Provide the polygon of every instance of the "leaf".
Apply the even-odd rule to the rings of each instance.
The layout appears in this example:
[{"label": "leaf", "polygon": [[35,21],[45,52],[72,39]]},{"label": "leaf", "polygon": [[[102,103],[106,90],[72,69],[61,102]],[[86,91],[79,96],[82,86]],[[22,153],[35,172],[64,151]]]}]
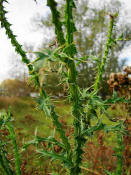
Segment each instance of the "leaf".
[{"label": "leaf", "polygon": [[39,105],[38,106],[39,108],[45,112],[46,116],[50,117],[51,115],[51,106],[52,108],[51,104],[49,96],[48,98],[47,96],[44,100],[42,97],[38,97],[36,100]]},{"label": "leaf", "polygon": [[84,88],[81,92],[82,99],[84,99],[88,97],[89,97],[89,93],[88,92],[90,88],[91,87],[85,89]]},{"label": "leaf", "polygon": [[92,55],[89,57],[91,57],[93,61],[96,61],[99,65],[101,62],[100,58],[96,57]]},{"label": "leaf", "polygon": [[47,49],[42,52],[34,52],[38,58],[31,63],[34,65],[34,71],[35,71],[39,72],[37,71],[44,66],[46,66],[47,62],[49,61],[53,61],[55,59],[54,52],[53,50]]},{"label": "leaf", "polygon": [[12,120],[10,114],[8,110],[8,114],[5,112],[0,112],[0,127],[3,127],[1,126],[8,124],[6,123]]},{"label": "leaf", "polygon": [[57,141],[54,137],[49,136],[48,138],[44,138],[37,136],[35,136],[34,140],[32,140],[26,143],[23,147],[24,149],[28,149],[26,148],[32,144],[35,145],[37,145],[42,142],[47,142],[52,144],[57,145],[62,148],[65,149],[65,147],[62,143]]},{"label": "leaf", "polygon": [[112,125],[110,126],[106,126],[104,127],[104,131],[107,132],[113,131],[120,132],[123,134],[127,134],[127,132],[124,127],[123,121],[120,121],[117,125],[113,126]]},{"label": "leaf", "polygon": [[53,144],[57,145],[64,149],[65,149],[65,147],[62,143],[57,141],[55,138],[50,136],[51,137],[45,138],[37,137],[38,141],[39,142],[40,142],[44,141],[49,142]]},{"label": "leaf", "polygon": [[104,101],[105,109],[107,109],[111,104],[122,103],[129,103],[129,99],[128,101],[125,97],[120,97],[120,99],[117,95],[117,92],[115,91],[113,91],[113,97],[108,99]]},{"label": "leaf", "polygon": [[78,65],[84,62],[87,62],[87,59],[90,57],[88,56],[85,56],[81,57],[75,60],[77,61],[76,65]]},{"label": "leaf", "polygon": [[28,141],[25,145],[24,143],[23,150],[26,150],[28,146],[29,147],[31,144],[35,145],[33,144],[37,144],[35,138],[34,140]]},{"label": "leaf", "polygon": [[39,60],[44,59],[47,57],[48,57],[48,55],[42,52],[32,52],[36,54],[39,59]]},{"label": "leaf", "polygon": [[115,40],[118,41],[124,40],[124,34],[123,33]]},{"label": "leaf", "polygon": [[84,136],[88,135],[89,135],[89,136],[93,134],[93,132],[97,131],[98,130],[102,130],[105,126],[106,125],[102,123],[102,118],[100,118],[95,126],[92,127],[88,129],[82,131],[82,135],[86,135]]},{"label": "leaf", "polygon": [[60,160],[64,162],[68,163],[68,161],[66,157],[65,158],[63,154],[57,154],[53,152],[49,152],[44,150],[37,150],[37,152],[41,154],[43,156],[49,157],[53,159],[54,160]]}]

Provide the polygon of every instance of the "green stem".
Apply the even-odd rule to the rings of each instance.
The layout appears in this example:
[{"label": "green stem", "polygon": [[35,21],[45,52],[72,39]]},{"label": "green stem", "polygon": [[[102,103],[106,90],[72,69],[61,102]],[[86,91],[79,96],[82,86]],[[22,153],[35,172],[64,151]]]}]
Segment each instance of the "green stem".
[{"label": "green stem", "polygon": [[82,114],[83,110],[80,103],[79,95],[80,95],[78,86],[76,80],[76,69],[74,61],[71,61],[68,66],[68,79],[70,91],[70,93],[72,101],[73,108],[72,113],[74,117],[74,137],[75,141],[74,156],[74,165],[71,170],[70,174],[73,175],[78,175],[81,171],[80,165],[82,160],[82,156],[83,152],[82,147],[85,142],[84,136],[83,138],[81,135],[81,130],[82,132],[81,123]]},{"label": "green stem", "polygon": [[16,170],[16,175],[21,175],[20,164],[20,159],[18,151],[18,147],[16,142],[15,133],[13,128],[11,124],[10,123],[10,122],[7,123],[7,127],[8,129],[10,134],[10,138],[11,138],[14,149],[15,162]]},{"label": "green stem", "polygon": [[[0,0],[0,18],[1,26],[3,29],[4,27],[6,31],[6,35],[7,35],[10,40],[11,38],[11,44],[15,47],[15,51],[19,54],[21,55],[22,59],[23,62],[27,64],[28,64],[30,63],[29,58],[28,60],[25,52],[24,50],[23,52],[22,45],[20,45],[16,39],[16,37],[13,33],[10,27],[11,27],[11,24],[10,24],[5,16],[5,13],[6,15],[7,11],[5,11],[3,4],[5,2],[9,3],[8,2],[7,0]],[[34,70],[33,69],[32,65],[28,65],[29,72],[30,71]]]},{"label": "green stem", "polygon": [[[62,46],[64,45],[62,44],[65,44],[64,34],[62,28],[62,23],[60,21],[60,14],[58,10],[57,12],[57,4],[55,0],[47,0],[47,4],[50,8],[52,15],[52,21],[55,26],[55,31],[58,41],[61,47]],[[65,132],[62,128],[62,126],[60,122],[58,120],[58,115],[55,113],[54,108],[52,105],[51,110],[52,118],[53,122],[56,127],[57,131],[58,131],[63,142],[65,146],[67,151],[68,157],[72,163],[72,150],[67,137],[65,136]]]},{"label": "green stem", "polygon": [[[82,156],[83,152],[82,147],[85,141],[85,139],[81,137],[81,124],[82,114],[83,110],[80,103],[80,93],[79,88],[77,82],[77,72],[75,63],[73,60],[69,60],[67,65],[68,69],[68,81],[69,85],[70,93],[71,98],[73,107],[72,111],[74,118],[74,137],[75,141],[74,156],[74,166],[71,168],[70,173],[72,175],[78,175],[81,171],[80,165],[82,160]],[[75,4],[74,4],[73,0],[66,0],[65,16],[66,30],[66,47],[65,52],[66,52],[68,56],[73,58],[75,56],[73,55],[77,53],[75,46],[76,45],[72,45],[73,41],[73,34],[76,30],[73,20],[72,12],[72,8],[75,8]]]},{"label": "green stem", "polygon": [[101,79],[102,81],[102,76],[105,70],[105,66],[107,58],[111,44],[112,40],[112,34],[115,20],[115,16],[110,15],[110,22],[109,29],[108,33],[106,46],[105,48],[104,55],[102,59],[101,65],[99,66],[97,74],[96,79],[94,86],[94,91],[98,91],[100,85]]},{"label": "green stem", "polygon": [[[110,21],[108,33],[107,38],[107,42],[105,48],[104,55],[102,59],[101,63],[98,63],[98,69],[95,82],[94,85],[94,89],[92,93],[96,94],[96,93],[99,89],[100,84],[102,79],[102,76],[105,70],[105,65],[107,60],[107,56],[108,56],[112,41],[112,36],[113,30],[115,19],[115,17],[118,15],[110,15]],[[87,121],[89,124],[90,126],[91,115],[89,114],[92,114],[92,111],[94,107],[92,105],[88,111],[87,116],[87,118],[88,116]]]},{"label": "green stem", "polygon": [[47,6],[49,6],[51,11],[52,17],[52,21],[55,26],[55,33],[56,33],[59,44],[62,45],[65,43],[64,34],[62,28],[62,24],[60,20],[60,14],[58,10],[57,9],[57,4],[55,0],[47,0]]},{"label": "green stem", "polygon": [[[68,157],[71,161],[72,163],[72,153],[70,144],[67,137],[66,138],[65,132],[62,127],[62,125],[59,121],[58,119],[59,117],[56,113],[54,107],[54,105],[50,104],[49,111],[50,109],[51,118],[53,123],[56,128],[56,129],[58,132],[62,141],[65,146],[68,156]],[[43,96],[43,100],[46,100],[44,99],[48,98],[48,96],[44,90],[40,88],[40,94],[42,98]]]}]

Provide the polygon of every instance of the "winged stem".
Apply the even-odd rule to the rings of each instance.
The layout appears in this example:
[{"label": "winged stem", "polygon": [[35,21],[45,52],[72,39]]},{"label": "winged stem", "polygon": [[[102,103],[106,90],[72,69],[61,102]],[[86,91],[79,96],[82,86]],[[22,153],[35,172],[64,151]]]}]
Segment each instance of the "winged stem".
[{"label": "winged stem", "polygon": [[98,91],[102,78],[102,76],[105,70],[105,66],[107,58],[107,56],[108,56],[112,41],[112,34],[114,25],[115,19],[117,15],[110,15],[110,22],[109,29],[107,37],[107,42],[105,48],[104,54],[101,62],[98,68],[96,79],[95,83],[94,84],[94,91]]}]

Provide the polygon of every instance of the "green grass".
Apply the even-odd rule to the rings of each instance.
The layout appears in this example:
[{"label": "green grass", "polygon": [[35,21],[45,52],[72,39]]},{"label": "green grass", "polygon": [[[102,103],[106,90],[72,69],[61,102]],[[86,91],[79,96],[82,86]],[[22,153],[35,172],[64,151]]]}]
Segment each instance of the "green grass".
[{"label": "green grass", "polygon": [[[38,134],[44,136],[49,136],[51,133],[51,131],[53,128],[50,118],[45,116],[44,112],[40,111],[37,107],[37,105],[34,99],[29,97],[25,97],[19,98],[15,97],[13,98],[9,98],[5,97],[7,98],[1,98],[0,101],[0,110],[7,110],[9,106],[10,107],[14,119],[13,123],[16,129],[22,133],[24,133],[25,137],[31,138],[29,137],[33,135],[36,128],[37,128]],[[65,104],[65,102],[59,100],[54,102],[56,105],[56,111],[59,115],[60,116],[59,119],[62,120],[66,121],[67,123],[71,123],[71,116],[70,111],[71,113],[71,108],[69,104]]]}]

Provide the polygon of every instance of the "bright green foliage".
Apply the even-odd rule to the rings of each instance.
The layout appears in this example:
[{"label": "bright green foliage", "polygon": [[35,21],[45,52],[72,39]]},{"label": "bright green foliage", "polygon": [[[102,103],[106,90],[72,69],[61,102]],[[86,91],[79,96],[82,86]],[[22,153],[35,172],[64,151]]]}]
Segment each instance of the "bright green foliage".
[{"label": "bright green foliage", "polygon": [[[70,172],[70,175],[79,175],[81,172],[82,156],[84,152],[83,149],[88,137],[92,136],[95,131],[103,130],[107,132],[113,131],[117,133],[118,144],[118,148],[116,150],[116,154],[118,162],[117,167],[116,174],[120,174],[122,170],[122,165],[123,163],[121,159],[123,150],[122,137],[125,132],[122,122],[118,123],[114,126],[108,126],[103,123],[102,118],[103,114],[105,114],[110,105],[119,102],[128,102],[123,98],[118,98],[115,92],[113,98],[103,101],[98,95],[99,88],[102,77],[104,70],[110,47],[111,48],[113,29],[115,21],[116,15],[110,15],[110,22],[106,45],[104,53],[102,60],[100,60],[91,55],[92,60],[97,62],[98,67],[98,71],[96,76],[96,80],[93,86],[93,91],[91,88],[82,90],[79,87],[77,81],[78,72],[77,71],[76,66],[86,60],[89,57],[75,58],[75,54],[77,54],[76,46],[75,46],[73,38],[74,33],[76,30],[73,18],[73,8],[76,8],[73,0],[65,0],[65,21],[66,41],[64,38],[64,33],[62,29],[62,22],[60,22],[60,14],[57,9],[57,3],[53,0],[47,0],[47,5],[50,7],[52,15],[52,22],[55,26],[55,31],[59,45],[58,49],[51,50],[47,49],[46,51],[40,52],[36,52],[37,58],[31,63],[26,57],[26,55],[19,44],[16,40],[14,35],[10,28],[10,25],[5,17],[5,13],[3,5],[4,0],[0,0],[0,16],[1,26],[6,29],[6,33],[11,40],[12,45],[15,46],[16,50],[22,57],[22,61],[28,66],[31,78],[39,90],[40,96],[37,100],[38,106],[41,110],[45,112],[46,116],[51,118],[56,130],[59,134],[59,142],[54,136],[47,138],[41,138],[36,135],[34,139],[26,144],[24,145],[25,150],[31,143],[37,147],[37,153],[43,156],[49,157],[53,160],[60,160]],[[74,129],[74,139],[73,146],[71,146],[69,138],[66,135],[61,123],[59,121],[59,115],[55,111],[55,107],[52,103],[49,96],[46,92],[43,85],[40,81],[39,72],[41,68],[46,65],[47,67],[49,62],[59,62],[62,67],[64,67],[64,72],[61,68],[61,73],[65,82],[66,82],[69,89],[69,98],[71,102],[72,106],[72,114],[74,118],[74,123],[73,121]],[[14,146],[16,167],[16,173],[19,175],[20,173],[20,164],[17,145],[16,144],[14,131],[10,123],[7,123],[7,127],[10,133],[11,139]],[[39,144],[43,141],[48,142],[48,149],[39,149]],[[61,150],[60,153],[57,153],[53,150],[55,145],[59,146]],[[91,120],[95,116],[96,120],[95,126],[91,124]],[[98,116],[97,111],[99,109],[101,116]]]}]

